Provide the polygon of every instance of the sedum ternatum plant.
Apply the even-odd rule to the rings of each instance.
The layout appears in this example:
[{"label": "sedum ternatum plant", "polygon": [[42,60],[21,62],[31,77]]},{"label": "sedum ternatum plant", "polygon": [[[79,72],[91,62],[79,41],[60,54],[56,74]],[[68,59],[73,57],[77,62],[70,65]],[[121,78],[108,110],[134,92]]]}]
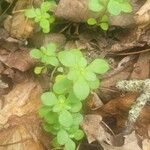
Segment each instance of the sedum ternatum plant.
[{"label": "sedum ternatum plant", "polygon": [[108,63],[103,59],[96,59],[89,64],[86,59],[83,55],[79,49],[66,50],[58,52],[56,52],[56,47],[52,42],[45,47],[41,47],[40,49],[34,49],[30,51],[31,56],[35,58],[40,60],[43,65],[49,65],[52,67],[58,68],[58,70],[62,70],[60,74],[55,77],[53,85],[49,91],[47,91],[41,95],[42,106],[39,111],[40,116],[44,119],[43,127],[47,132],[51,133],[54,137],[52,143],[54,148],[58,149],[71,150],[75,150],[76,146],[76,142],[80,140],[84,137],[84,132],[80,129],[80,125],[83,119],[82,110],[82,101],[86,99],[92,90],[99,88],[99,80],[96,74],[102,74],[106,72],[109,68]]},{"label": "sedum ternatum plant", "polygon": [[132,11],[132,7],[129,2],[129,0],[89,0],[89,9],[94,12],[97,13],[102,14],[102,17],[101,17],[97,19],[93,18],[89,18],[87,21],[88,24],[91,25],[96,25],[103,29],[103,30],[107,30],[109,28],[108,21],[109,23],[108,17],[112,15],[118,15],[122,13],[122,12],[127,13],[133,12]]},{"label": "sedum ternatum plant", "polygon": [[55,1],[51,0],[53,1],[47,1],[42,3],[40,8],[33,8],[35,7],[26,10],[25,15],[27,17],[30,19],[34,19],[35,23],[36,21],[42,29],[44,33],[48,33],[49,32],[51,28],[51,24],[54,23],[55,19],[55,18],[52,13],[53,6],[55,5]]}]

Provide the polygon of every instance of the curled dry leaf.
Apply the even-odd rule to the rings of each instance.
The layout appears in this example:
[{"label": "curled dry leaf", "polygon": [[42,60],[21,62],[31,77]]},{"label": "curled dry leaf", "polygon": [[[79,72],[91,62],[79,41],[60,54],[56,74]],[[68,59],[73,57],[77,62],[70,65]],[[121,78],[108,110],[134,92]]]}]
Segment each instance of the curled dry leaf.
[{"label": "curled dry leaf", "polygon": [[112,145],[109,145],[105,143],[102,143],[102,145],[104,149],[105,150],[134,150],[132,149],[137,150],[142,150],[138,144],[138,140],[135,134],[135,132],[133,132],[129,135],[125,136],[125,138],[124,145],[120,147],[116,147]]},{"label": "curled dry leaf", "polygon": [[99,115],[86,115],[84,118],[84,120],[81,126],[82,126],[83,129],[86,134],[87,138],[89,143],[91,143],[95,141],[98,141],[100,143],[103,141],[107,141],[107,138],[110,138],[110,134],[107,133],[102,126],[101,121],[102,121],[102,117]]},{"label": "curled dry leaf", "polygon": [[147,0],[143,6],[138,10],[135,16],[136,23],[139,24],[139,25],[144,27],[150,25],[150,0]]},{"label": "curled dry leaf", "polygon": [[130,79],[138,79],[140,80],[149,78],[150,68],[150,52],[146,52],[148,53],[141,53],[137,61],[134,65],[134,68],[132,73]]}]

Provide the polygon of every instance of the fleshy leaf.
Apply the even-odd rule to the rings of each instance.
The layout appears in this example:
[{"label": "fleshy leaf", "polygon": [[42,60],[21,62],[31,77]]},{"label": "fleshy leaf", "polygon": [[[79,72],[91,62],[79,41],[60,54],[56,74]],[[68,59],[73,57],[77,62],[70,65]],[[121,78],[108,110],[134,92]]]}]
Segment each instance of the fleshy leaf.
[{"label": "fleshy leaf", "polygon": [[88,66],[88,70],[89,69],[94,72],[100,74],[102,74],[108,71],[109,67],[108,63],[103,59],[96,59]]},{"label": "fleshy leaf", "polygon": [[78,130],[74,133],[74,137],[77,141],[81,140],[84,136],[84,132],[83,131],[79,129],[80,130]]},{"label": "fleshy leaf", "polygon": [[25,16],[29,17],[27,18],[32,18],[36,17],[36,14],[34,8],[30,9],[27,9],[25,12]]},{"label": "fleshy leaf", "polygon": [[88,24],[91,25],[96,25],[97,23],[96,19],[94,18],[89,18],[87,21]]},{"label": "fleshy leaf", "polygon": [[77,79],[79,80],[75,82],[73,86],[73,88],[74,94],[75,94],[77,98],[81,100],[86,99],[90,92],[90,89],[88,84],[83,78],[79,78],[81,79]]},{"label": "fleshy leaf", "polygon": [[67,143],[65,145],[64,150],[75,150],[75,146],[76,147],[74,142],[70,139],[68,139]]},{"label": "fleshy leaf", "polygon": [[42,103],[47,106],[52,106],[56,104],[58,100],[57,99],[57,98],[53,92],[46,92],[42,94],[41,99]]},{"label": "fleshy leaf", "polygon": [[42,52],[38,49],[32,49],[30,52],[30,56],[34,58],[39,59],[42,57]]},{"label": "fleshy leaf", "polygon": [[71,126],[73,122],[73,118],[70,112],[65,110],[66,111],[61,112],[59,116],[59,123],[62,125],[66,127],[70,127]]},{"label": "fleshy leaf", "polygon": [[63,145],[67,143],[69,139],[68,133],[64,130],[60,130],[57,134],[57,140],[60,145]]},{"label": "fleshy leaf", "polygon": [[103,6],[100,2],[100,0],[89,0],[89,9],[95,12],[100,12],[103,8]]}]

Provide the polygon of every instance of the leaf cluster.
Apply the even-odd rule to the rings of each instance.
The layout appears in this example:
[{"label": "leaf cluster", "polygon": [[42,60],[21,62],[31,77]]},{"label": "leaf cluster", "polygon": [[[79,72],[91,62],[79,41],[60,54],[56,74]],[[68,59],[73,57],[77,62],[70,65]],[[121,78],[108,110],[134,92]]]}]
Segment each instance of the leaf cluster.
[{"label": "leaf cluster", "polygon": [[109,65],[107,63],[104,59],[96,59],[89,64],[86,59],[83,55],[79,49],[65,50],[56,53],[56,47],[52,42],[45,47],[41,47],[41,49],[33,49],[30,53],[32,57],[39,59],[42,63],[54,66],[62,69],[62,73],[56,76],[55,81],[52,87],[52,89],[42,94],[41,99],[43,105],[39,111],[40,116],[44,119],[45,123],[43,125],[44,129],[54,135],[53,143],[54,147],[62,147],[66,150],[75,150],[75,141],[78,141],[82,139],[84,135],[83,131],[80,128],[80,124],[84,118],[81,113],[82,109],[82,101],[86,99],[91,91],[98,88],[100,83],[98,78],[96,74],[103,74],[109,69]]},{"label": "leaf cluster", "polygon": [[55,4],[55,1],[51,1],[49,2],[47,1],[42,3],[40,8],[36,8],[32,7],[32,8],[26,10],[25,12],[25,16],[31,19],[34,19],[35,22],[39,23],[39,25],[42,29],[44,33],[48,33],[50,30],[52,22],[53,24],[55,20],[55,17],[51,14],[53,13],[50,13],[52,9]]},{"label": "leaf cluster", "polygon": [[89,9],[94,12],[99,13],[105,14],[102,17],[97,20],[98,19],[93,18],[89,18],[87,22],[90,25],[95,25],[99,26],[104,30],[108,30],[109,26],[108,24],[109,20],[108,21],[108,16],[113,15],[118,15],[122,13],[120,12],[128,13],[132,12],[132,7],[129,2],[128,0],[89,0]]}]

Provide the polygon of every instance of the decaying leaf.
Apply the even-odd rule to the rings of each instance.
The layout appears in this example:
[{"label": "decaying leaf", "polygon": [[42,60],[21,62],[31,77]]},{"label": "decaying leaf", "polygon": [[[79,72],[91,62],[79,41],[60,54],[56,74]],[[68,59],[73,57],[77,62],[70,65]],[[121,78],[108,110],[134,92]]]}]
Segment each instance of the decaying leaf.
[{"label": "decaying leaf", "polygon": [[35,63],[35,60],[32,59],[29,54],[29,50],[27,49],[23,49],[25,50],[20,50],[13,52],[14,51],[10,52],[6,52],[4,53],[0,52],[0,61],[4,63],[5,65],[11,67],[9,68],[13,68],[17,69],[21,71],[25,71],[32,67]]},{"label": "decaying leaf", "polygon": [[87,136],[88,142],[91,143],[95,141],[102,142],[102,141],[106,141],[107,138],[111,136],[106,132],[102,126],[101,121],[102,121],[102,117],[99,115],[86,115],[84,118],[84,120],[81,126],[82,126],[83,129]]},{"label": "decaying leaf", "polygon": [[150,25],[150,0],[147,0],[143,6],[139,9],[135,16],[135,21],[136,19],[137,24],[139,24],[139,25],[144,27]]},{"label": "decaying leaf", "polygon": [[16,85],[12,90],[12,91],[5,96],[4,97],[4,105],[2,109],[0,111],[0,124],[2,125],[6,124],[9,118],[10,117],[14,115],[21,117],[22,116],[26,114],[35,113],[38,109],[40,105],[40,101],[39,99],[41,91],[41,89],[40,85],[36,82],[32,80],[27,80],[21,83]]},{"label": "decaying leaf", "polygon": [[125,136],[125,140],[123,146],[119,147],[114,147],[116,146],[105,144],[107,143],[102,143],[102,145],[104,149],[105,150],[142,150],[138,144],[138,142],[137,138],[135,134],[135,132],[133,132],[129,135]]}]

